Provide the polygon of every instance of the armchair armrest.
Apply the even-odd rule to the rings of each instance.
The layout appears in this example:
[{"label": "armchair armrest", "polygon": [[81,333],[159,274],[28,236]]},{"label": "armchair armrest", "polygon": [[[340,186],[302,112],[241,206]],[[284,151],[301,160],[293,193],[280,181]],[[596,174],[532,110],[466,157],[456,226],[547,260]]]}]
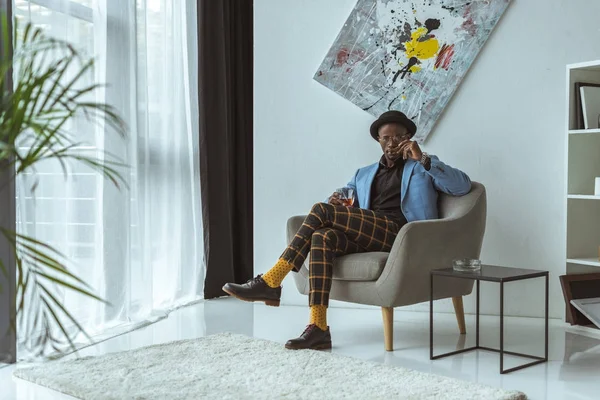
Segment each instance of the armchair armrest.
[{"label": "armchair armrest", "polygon": [[[471,211],[466,214],[456,218],[451,218],[411,222],[402,227],[391,250],[389,258],[376,286],[383,303],[398,306],[420,303],[429,300],[430,285],[429,272],[433,269],[452,267],[452,260],[458,258],[479,258],[485,229],[485,203],[476,203]],[[449,278],[436,286],[434,292],[434,298],[438,299],[466,295],[472,291],[473,281]]]},{"label": "armchair armrest", "polygon": [[287,224],[287,241],[288,245],[291,242],[295,235],[302,225],[302,224],[306,217],[306,215],[301,215],[297,216],[294,216],[288,219]]}]

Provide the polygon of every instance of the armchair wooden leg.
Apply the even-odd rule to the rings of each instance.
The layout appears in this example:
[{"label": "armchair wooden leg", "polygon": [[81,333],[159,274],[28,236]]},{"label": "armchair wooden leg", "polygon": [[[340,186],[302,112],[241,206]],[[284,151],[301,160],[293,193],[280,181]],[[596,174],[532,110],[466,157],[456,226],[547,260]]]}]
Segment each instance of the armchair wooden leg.
[{"label": "armchair wooden leg", "polygon": [[384,327],[384,333],[385,351],[393,351],[393,311],[394,311],[393,307],[382,307],[382,311]]},{"label": "armchair wooden leg", "polygon": [[462,296],[457,296],[459,297],[453,297],[452,299],[455,312],[460,333],[462,334],[466,334],[466,329],[464,311],[463,300]]}]

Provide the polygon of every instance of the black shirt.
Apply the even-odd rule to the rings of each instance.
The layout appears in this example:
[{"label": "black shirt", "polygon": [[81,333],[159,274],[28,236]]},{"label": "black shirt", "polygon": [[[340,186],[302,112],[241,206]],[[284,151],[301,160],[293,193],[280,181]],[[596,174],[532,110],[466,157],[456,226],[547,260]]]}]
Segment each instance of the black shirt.
[{"label": "black shirt", "polygon": [[401,192],[402,176],[405,163],[403,159],[399,158],[392,167],[388,167],[384,155],[380,161],[378,170],[375,177],[371,190],[371,210],[385,214],[389,218],[396,222],[401,226],[407,223],[407,221],[401,210]]}]

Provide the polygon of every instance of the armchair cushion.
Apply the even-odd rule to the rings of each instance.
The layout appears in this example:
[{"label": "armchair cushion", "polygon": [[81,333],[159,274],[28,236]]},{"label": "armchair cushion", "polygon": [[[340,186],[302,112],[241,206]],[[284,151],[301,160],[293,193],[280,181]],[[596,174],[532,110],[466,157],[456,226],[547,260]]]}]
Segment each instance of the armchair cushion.
[{"label": "armchair cushion", "polygon": [[335,260],[333,270],[333,279],[343,281],[374,281],[379,278],[386,264],[389,254],[385,252],[371,252],[367,253],[353,254],[340,257]]}]

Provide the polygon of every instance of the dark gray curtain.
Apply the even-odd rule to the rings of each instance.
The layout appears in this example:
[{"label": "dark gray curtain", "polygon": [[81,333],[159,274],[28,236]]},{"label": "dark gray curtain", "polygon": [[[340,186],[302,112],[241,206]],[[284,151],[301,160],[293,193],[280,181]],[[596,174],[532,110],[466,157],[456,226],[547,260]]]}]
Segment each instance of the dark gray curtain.
[{"label": "dark gray curtain", "polygon": [[[0,272],[0,362],[16,362],[16,332],[14,328],[15,314],[16,267],[15,260],[9,246],[4,237],[0,235],[0,259],[7,270],[7,274]],[[15,199],[14,180],[12,180],[12,170],[0,164],[0,227],[15,230]],[[12,32],[12,0],[0,0],[0,16],[5,19],[0,20],[2,24],[8,21],[8,26],[0,26],[0,33],[7,29],[9,36]],[[3,48],[0,40],[0,61],[4,61],[4,54],[13,51],[10,47],[12,40],[10,39],[5,42],[10,48]],[[5,88],[0,88],[0,104],[5,100],[1,94],[12,88],[12,80],[9,75]],[[1,136],[0,142],[4,140]]]},{"label": "dark gray curtain", "polygon": [[206,256],[207,266],[204,294],[206,299],[225,295],[220,288],[227,282],[242,282],[251,278],[253,271],[253,179],[253,2],[249,0],[198,0],[199,81],[201,178]]}]

